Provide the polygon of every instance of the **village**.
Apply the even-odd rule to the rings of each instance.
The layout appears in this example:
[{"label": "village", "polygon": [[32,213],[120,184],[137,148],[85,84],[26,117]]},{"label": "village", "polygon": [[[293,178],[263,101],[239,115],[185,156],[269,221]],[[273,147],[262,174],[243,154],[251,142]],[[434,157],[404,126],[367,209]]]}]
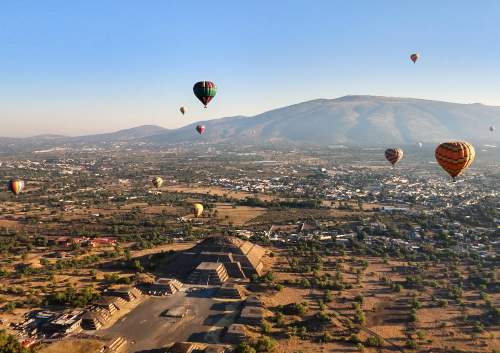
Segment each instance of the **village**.
[{"label": "village", "polygon": [[[68,151],[42,151],[23,161],[3,160],[0,171],[3,176],[26,173],[27,189],[14,199],[6,193],[0,194],[2,245],[1,328],[15,335],[24,346],[46,349],[92,341],[98,351],[129,352],[160,348],[174,352],[239,352],[243,343],[262,349],[267,344],[275,352],[290,352],[289,344],[297,337],[305,352],[314,350],[326,331],[334,338],[327,344],[344,345],[345,333],[331,327],[338,314],[353,319],[342,295],[321,311],[324,291],[345,287],[360,296],[381,290],[370,278],[377,275],[409,291],[432,282],[432,291],[458,285],[448,279],[427,280],[422,270],[432,273],[431,260],[436,268],[455,260],[454,271],[478,289],[471,263],[478,263],[494,272],[500,251],[497,171],[485,164],[453,184],[431,164],[422,170],[417,160],[397,168],[384,167],[379,162],[365,163],[374,157],[370,150],[362,164],[339,164],[334,158],[346,159],[344,153],[326,159],[295,150],[277,154],[271,151],[231,153],[212,149],[203,157],[189,158],[189,148],[160,152],[169,161],[159,162],[156,155],[140,146],[121,145]],[[280,311],[275,306],[276,300],[288,305],[307,302],[331,318],[317,322],[319,315],[301,314],[294,320],[309,333],[286,339],[288,327],[273,321]],[[362,326],[402,348],[415,335],[407,332],[412,322],[398,315],[398,322],[406,322],[403,336],[371,326]],[[340,266],[354,257],[375,268],[364,277],[363,268]],[[495,314],[489,322],[474,304],[468,311],[495,332]],[[493,309],[497,300],[495,278],[486,285]],[[200,201],[205,207],[198,219],[189,213],[190,205]],[[156,189],[149,183],[154,174],[164,177],[163,187]],[[431,323],[421,319],[421,327],[432,331]],[[328,277],[337,271],[338,282],[329,283]],[[351,332],[356,326],[338,324]],[[397,295],[392,290],[380,297]],[[261,328],[271,323],[271,330]]]}]

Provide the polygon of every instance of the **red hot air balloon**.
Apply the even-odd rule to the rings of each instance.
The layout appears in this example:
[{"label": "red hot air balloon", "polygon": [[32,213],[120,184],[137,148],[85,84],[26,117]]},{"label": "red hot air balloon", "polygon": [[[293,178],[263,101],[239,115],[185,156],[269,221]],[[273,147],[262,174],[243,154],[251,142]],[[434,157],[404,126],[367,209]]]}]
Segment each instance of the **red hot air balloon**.
[{"label": "red hot air balloon", "polygon": [[403,152],[401,149],[395,148],[390,148],[385,151],[385,155],[386,159],[393,165],[393,168],[403,156]]},{"label": "red hot air balloon", "polygon": [[419,58],[419,55],[417,54],[412,54],[411,57],[410,57],[413,62],[416,63],[416,62]]},{"label": "red hot air balloon", "polygon": [[205,126],[203,125],[197,125],[196,127],[196,131],[201,135],[205,130]]}]

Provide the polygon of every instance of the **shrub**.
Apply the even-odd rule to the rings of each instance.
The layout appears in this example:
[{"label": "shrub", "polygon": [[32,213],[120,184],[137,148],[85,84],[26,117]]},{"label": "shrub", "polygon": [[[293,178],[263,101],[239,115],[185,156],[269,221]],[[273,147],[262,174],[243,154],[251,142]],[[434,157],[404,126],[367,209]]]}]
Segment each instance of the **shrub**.
[{"label": "shrub", "polygon": [[321,321],[326,322],[331,321],[331,319],[328,314],[325,313],[321,311],[315,314],[316,318],[317,318]]},{"label": "shrub", "polygon": [[438,305],[441,307],[446,307],[448,305],[448,301],[446,300],[441,299],[439,300],[438,301]]},{"label": "shrub", "polygon": [[419,339],[421,339],[425,338],[426,334],[421,331],[417,331],[416,333]]},{"label": "shrub", "polygon": [[381,282],[384,283],[388,283],[389,280],[388,279],[386,276],[384,276],[381,278]]},{"label": "shrub", "polygon": [[366,346],[373,347],[380,347],[384,345],[385,343],[383,337],[379,336],[371,336],[367,338],[365,342]]},{"label": "shrub", "polygon": [[412,301],[412,308],[419,309],[423,306],[422,305],[415,297]]},{"label": "shrub", "polygon": [[256,351],[253,347],[249,346],[246,342],[243,342],[239,344],[235,351],[235,353],[256,353]]},{"label": "shrub", "polygon": [[328,342],[332,340],[334,338],[326,331],[324,331],[323,338],[324,342]]},{"label": "shrub", "polygon": [[349,341],[353,343],[360,343],[361,341],[358,335],[354,334],[350,337]]},{"label": "shrub", "polygon": [[357,310],[355,315],[354,317],[354,321],[358,323],[364,324],[366,320],[365,319],[364,314],[362,310]]},{"label": "shrub", "polygon": [[360,304],[355,302],[353,302],[352,304],[351,302],[351,307],[356,310],[360,308]]},{"label": "shrub", "polygon": [[364,296],[360,295],[359,295],[355,297],[355,301],[359,302],[359,303],[363,304],[365,303],[365,299]]},{"label": "shrub", "polygon": [[327,289],[326,291],[325,289],[324,295],[323,297],[325,302],[331,302],[332,300],[331,291]]},{"label": "shrub", "polygon": [[284,315],[282,313],[278,312],[277,314],[276,312],[274,319],[277,324],[283,324],[284,320]]},{"label": "shrub", "polygon": [[300,315],[305,314],[308,310],[308,306],[295,302],[296,303],[292,303],[288,308],[288,312],[292,315]]},{"label": "shrub", "polygon": [[258,350],[265,350],[268,352],[272,351],[274,348],[276,343],[274,339],[272,338],[262,338],[257,341],[256,348]]},{"label": "shrub", "polygon": [[276,284],[275,287],[276,290],[279,291],[283,291],[285,287],[284,286],[280,284]]},{"label": "shrub", "polygon": [[410,313],[410,319],[413,323],[414,322],[418,321],[418,318],[417,314],[413,313]]},{"label": "shrub", "polygon": [[272,258],[273,258],[277,255],[273,252],[272,252],[268,255]]},{"label": "shrub", "polygon": [[403,288],[403,286],[398,284],[396,284],[395,286],[394,284],[393,291],[394,292],[398,293],[402,292]]},{"label": "shrub", "polygon": [[407,348],[412,349],[416,349],[418,348],[418,344],[414,341],[411,339],[407,339],[405,345]]},{"label": "shrub", "polygon": [[261,327],[262,332],[266,333],[270,333],[271,329],[271,325],[267,323],[264,322]]},{"label": "shrub", "polygon": [[359,352],[363,352],[365,351],[365,347],[362,343],[358,343],[357,345],[357,349]]},{"label": "shrub", "polygon": [[481,333],[484,332],[484,326],[478,321],[477,320],[473,329],[474,333],[475,332]]}]

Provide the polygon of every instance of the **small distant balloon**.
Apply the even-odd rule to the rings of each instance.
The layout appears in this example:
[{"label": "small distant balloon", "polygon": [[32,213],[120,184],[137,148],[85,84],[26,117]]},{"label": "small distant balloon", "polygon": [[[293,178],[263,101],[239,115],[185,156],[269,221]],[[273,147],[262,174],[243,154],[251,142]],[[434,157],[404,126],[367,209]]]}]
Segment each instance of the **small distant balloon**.
[{"label": "small distant balloon", "polygon": [[19,179],[12,179],[14,180],[10,180],[7,185],[9,190],[16,195],[17,195],[21,192],[24,187],[24,181],[23,181]]},{"label": "small distant balloon", "polygon": [[183,115],[187,112],[187,108],[185,107],[181,107],[180,110]]},{"label": "small distant balloon", "polygon": [[492,126],[488,128],[490,129],[489,130],[492,132],[494,131],[494,127]]},{"label": "small distant balloon", "polygon": [[421,148],[422,144],[422,143],[419,142],[418,144],[418,148]]},{"label": "small distant balloon", "polygon": [[452,178],[454,183],[456,181],[456,177],[460,175],[472,162],[475,156],[475,150],[471,144],[464,142],[446,142],[438,146],[435,152],[435,156],[437,161],[441,166]]},{"label": "small distant balloon", "polygon": [[196,131],[201,135],[205,130],[205,126],[203,125],[197,125],[196,127]]},{"label": "small distant balloon", "polygon": [[393,167],[400,161],[403,156],[403,152],[401,149],[397,148],[390,148],[385,151],[385,156],[388,161],[393,165]]},{"label": "small distant balloon", "polygon": [[156,177],[152,180],[152,184],[157,188],[160,188],[163,182],[163,179],[158,177]]},{"label": "small distant balloon", "polygon": [[202,214],[203,210],[203,206],[200,204],[194,204],[191,208],[191,213],[196,217],[197,217]]},{"label": "small distant balloon", "polygon": [[253,134],[256,134],[256,131],[253,131]]},{"label": "small distant balloon", "polygon": [[413,62],[416,63],[416,62],[419,58],[419,55],[417,54],[412,54],[410,57]]}]

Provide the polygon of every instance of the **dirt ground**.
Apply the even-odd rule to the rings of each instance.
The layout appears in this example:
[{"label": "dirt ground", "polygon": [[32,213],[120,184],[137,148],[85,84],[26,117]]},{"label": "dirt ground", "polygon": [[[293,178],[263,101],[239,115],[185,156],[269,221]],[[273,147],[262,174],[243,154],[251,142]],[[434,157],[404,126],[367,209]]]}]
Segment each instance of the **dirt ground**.
[{"label": "dirt ground", "polygon": [[90,353],[99,352],[105,346],[104,342],[95,341],[91,340],[80,340],[77,339],[73,340],[65,340],[57,341],[53,343],[45,345],[39,352],[42,353]]}]

